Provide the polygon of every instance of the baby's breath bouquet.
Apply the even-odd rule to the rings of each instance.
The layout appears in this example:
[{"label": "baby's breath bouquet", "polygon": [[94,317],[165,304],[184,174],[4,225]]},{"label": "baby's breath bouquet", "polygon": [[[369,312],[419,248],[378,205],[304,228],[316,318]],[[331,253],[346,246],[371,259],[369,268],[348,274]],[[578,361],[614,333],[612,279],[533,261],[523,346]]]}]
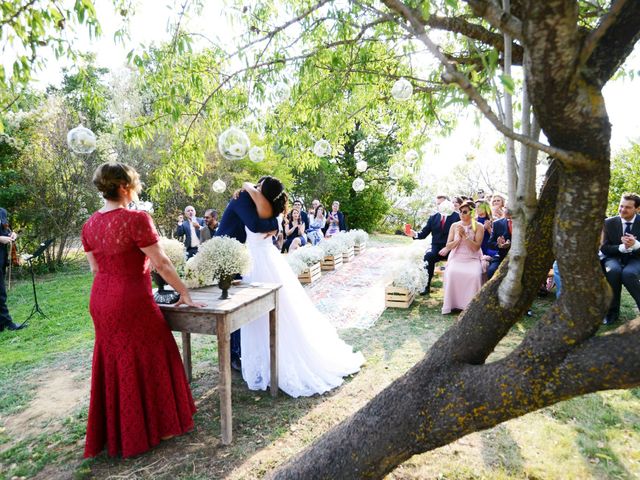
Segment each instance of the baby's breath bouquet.
[{"label": "baby's breath bouquet", "polygon": [[350,230],[348,233],[352,238],[356,246],[357,245],[362,245],[367,243],[369,236],[367,232],[363,230],[359,229],[354,229],[356,230]]},{"label": "baby's breath bouquet", "polygon": [[186,263],[186,250],[184,244],[178,240],[164,237],[160,237],[159,242],[160,247],[170,260],[178,272],[179,273],[183,271]]},{"label": "baby's breath bouquet", "polygon": [[191,288],[209,285],[213,285],[217,280],[222,292],[221,298],[228,298],[228,290],[235,275],[248,273],[251,267],[251,258],[245,245],[232,238],[224,237],[215,237],[200,245],[197,255],[187,261],[185,275],[187,285]]},{"label": "baby's breath bouquet", "polygon": [[341,254],[346,252],[356,244],[353,238],[349,233],[345,232],[339,232],[330,238],[341,244]]},{"label": "baby's breath bouquet", "polygon": [[324,250],[319,246],[307,246],[309,247],[299,248],[287,256],[292,257],[299,260],[308,267],[313,265],[319,262],[324,259],[325,255]]},{"label": "baby's breath bouquet", "polygon": [[328,256],[337,256],[342,254],[344,246],[344,244],[340,242],[335,240],[335,235],[330,238],[326,240],[319,243],[318,246],[323,249],[325,257]]},{"label": "baby's breath bouquet", "polygon": [[299,257],[292,254],[286,255],[286,259],[294,274],[299,275],[303,273],[308,267]]},{"label": "baby's breath bouquet", "polygon": [[428,278],[427,273],[423,266],[423,262],[406,262],[401,264],[399,268],[393,272],[393,286],[403,288],[405,288],[413,293],[417,293],[424,290],[427,284]]}]

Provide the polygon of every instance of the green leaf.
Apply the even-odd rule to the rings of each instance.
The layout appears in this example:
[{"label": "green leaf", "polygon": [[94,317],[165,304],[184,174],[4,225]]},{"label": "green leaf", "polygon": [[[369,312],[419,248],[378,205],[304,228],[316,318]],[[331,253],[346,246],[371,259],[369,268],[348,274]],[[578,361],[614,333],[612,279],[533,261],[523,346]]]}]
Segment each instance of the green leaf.
[{"label": "green leaf", "polygon": [[515,90],[515,85],[514,81],[512,77],[508,75],[503,74],[499,77],[502,84],[507,92],[513,95]]}]

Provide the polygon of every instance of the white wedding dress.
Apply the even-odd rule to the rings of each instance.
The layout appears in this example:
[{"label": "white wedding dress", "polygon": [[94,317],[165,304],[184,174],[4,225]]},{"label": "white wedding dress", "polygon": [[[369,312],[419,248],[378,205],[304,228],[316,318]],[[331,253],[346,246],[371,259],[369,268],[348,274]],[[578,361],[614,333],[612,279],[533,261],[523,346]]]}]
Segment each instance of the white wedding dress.
[{"label": "white wedding dress", "polygon": [[[278,342],[278,364],[279,388],[293,397],[321,394],[338,386],[343,382],[343,377],[358,371],[365,360],[360,352],[354,353],[351,347],[340,339],[335,329],[315,307],[285,259],[273,245],[271,238],[263,238],[264,234],[254,233],[247,229],[247,243],[253,262],[251,274],[242,277],[245,282],[276,283],[283,285],[279,291]],[[242,376],[251,390],[265,390],[270,382],[269,327],[267,315],[241,327]]]}]

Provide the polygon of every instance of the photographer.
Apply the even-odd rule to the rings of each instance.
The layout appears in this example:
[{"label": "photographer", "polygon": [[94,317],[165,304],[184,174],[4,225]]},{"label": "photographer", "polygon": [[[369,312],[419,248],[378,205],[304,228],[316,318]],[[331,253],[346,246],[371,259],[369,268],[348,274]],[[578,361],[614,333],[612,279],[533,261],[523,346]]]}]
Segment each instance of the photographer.
[{"label": "photographer", "polygon": [[10,230],[8,222],[7,212],[4,208],[0,208],[0,333],[6,329],[11,330],[19,330],[25,327],[25,325],[17,325],[13,322],[8,310],[6,303],[7,297],[5,285],[5,270],[9,263],[9,246],[16,240],[17,235]]}]

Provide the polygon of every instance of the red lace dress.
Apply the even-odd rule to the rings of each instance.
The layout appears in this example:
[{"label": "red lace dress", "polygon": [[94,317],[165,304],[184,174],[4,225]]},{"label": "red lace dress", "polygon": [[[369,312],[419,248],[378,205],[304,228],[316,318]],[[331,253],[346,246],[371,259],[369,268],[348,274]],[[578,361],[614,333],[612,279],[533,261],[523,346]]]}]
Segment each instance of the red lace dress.
[{"label": "red lace dress", "polygon": [[176,343],[158,307],[153,300],[148,259],[140,249],[158,242],[158,234],[147,212],[117,209],[105,213],[95,212],[82,228],[82,241],[85,251],[92,252],[98,265],[98,272],[95,276],[90,297],[90,312],[95,326],[95,342],[92,367],[91,392],[84,457],[97,456],[106,446],[109,455],[133,456],[146,451],[159,443],[162,437],[179,435],[193,428],[193,415],[196,411]]}]

